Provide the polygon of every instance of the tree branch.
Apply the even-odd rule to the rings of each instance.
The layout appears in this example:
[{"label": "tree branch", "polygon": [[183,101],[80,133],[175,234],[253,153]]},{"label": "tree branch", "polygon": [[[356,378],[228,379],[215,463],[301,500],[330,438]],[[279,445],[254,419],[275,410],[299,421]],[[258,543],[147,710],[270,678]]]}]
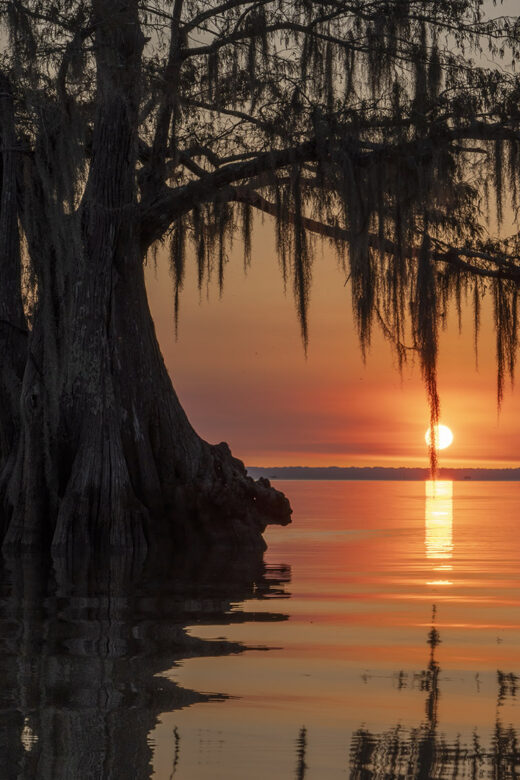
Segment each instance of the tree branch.
[{"label": "tree branch", "polygon": [[[209,19],[213,18],[218,15],[224,13],[229,10],[237,8],[246,5],[253,5],[251,0],[228,0],[228,1],[214,7],[207,11],[201,13],[196,16],[188,23],[183,26],[183,33],[186,34],[195,29]],[[260,3],[256,3],[256,5],[265,5],[273,0],[264,0]]]},{"label": "tree branch", "polygon": [[[286,31],[302,34],[312,35],[321,40],[341,46],[360,51],[367,51],[367,45],[362,46],[348,42],[330,34],[317,32],[309,26],[299,24],[292,22],[281,22],[268,25],[261,31],[265,34]],[[230,44],[236,44],[242,41],[246,41],[258,36],[251,30],[236,30],[228,35],[216,38],[212,43],[190,48],[186,48],[183,53],[183,58],[187,59],[191,57],[209,54],[213,53]],[[315,20],[314,25],[317,25],[322,20]]]},{"label": "tree branch", "polygon": [[207,110],[208,111],[229,116],[240,119],[259,127],[264,130],[272,131],[274,129],[266,123],[254,116],[245,112],[238,110],[215,105],[199,100],[188,98],[183,98],[182,102],[186,105]]},{"label": "tree branch", "polygon": [[92,24],[87,26],[77,29],[72,39],[66,46],[57,76],[57,91],[64,106],[67,107],[69,102],[69,98],[66,87],[67,72],[71,64],[73,55],[76,49],[78,49],[88,37],[94,33],[95,28]]},{"label": "tree branch", "polygon": [[263,153],[249,161],[227,165],[194,181],[175,189],[165,187],[161,196],[152,203],[144,203],[141,210],[141,243],[145,251],[155,241],[161,238],[175,219],[192,210],[195,206],[214,199],[219,190],[236,181],[244,180],[268,171],[275,171],[285,166],[318,159],[317,142],[313,139],[296,146],[286,149]]},{"label": "tree branch", "polygon": [[[480,250],[462,247],[448,247],[444,250],[438,249],[432,252],[432,259],[437,263],[446,263],[461,270],[481,277],[508,280],[520,284],[520,266],[512,267],[506,264],[501,268],[486,268],[473,264],[461,258],[470,258],[500,265],[502,258]],[[231,202],[245,203],[274,217],[277,217],[277,207],[254,190],[240,187],[229,187],[220,195]],[[347,243],[354,237],[351,231],[310,218],[301,216],[301,225],[308,231],[334,241],[341,241]],[[369,234],[368,239],[369,246],[373,249],[393,255],[398,254],[398,248],[394,241],[387,239],[381,240],[377,234]],[[403,253],[408,257],[415,260],[419,258],[420,249],[416,247],[406,247]],[[286,217],[291,224],[295,219],[295,215],[289,211]]]}]

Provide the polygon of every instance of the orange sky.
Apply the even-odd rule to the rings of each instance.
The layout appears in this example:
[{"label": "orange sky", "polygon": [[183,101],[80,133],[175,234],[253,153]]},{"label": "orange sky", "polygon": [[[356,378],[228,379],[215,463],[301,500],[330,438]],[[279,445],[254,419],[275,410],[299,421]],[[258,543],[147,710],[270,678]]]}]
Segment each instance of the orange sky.
[{"label": "orange sky", "polygon": [[[181,303],[179,339],[174,339],[172,286],[166,258],[159,256],[157,271],[150,270],[148,276],[151,304],[163,353],[179,397],[197,431],[210,442],[228,441],[234,454],[248,465],[428,466],[424,434],[428,424],[428,409],[418,367],[408,367],[401,381],[389,344],[377,332],[365,367],[362,361],[351,313],[349,287],[344,286],[344,273],[337,268],[335,255],[327,246],[316,257],[310,312],[310,342],[307,360],[304,355],[291,291],[285,295],[275,253],[272,225],[268,219],[254,231],[252,268],[245,277],[239,249],[231,253],[222,300],[215,283],[200,296],[197,289],[194,262],[190,263]],[[494,334],[490,314],[490,304],[484,307],[478,373],[475,368],[470,310],[465,313],[462,336],[454,315],[441,339],[439,377],[443,422],[452,428],[455,438],[453,446],[441,453],[440,466],[519,466],[520,416],[519,393],[508,389],[500,416],[497,415]]]}]

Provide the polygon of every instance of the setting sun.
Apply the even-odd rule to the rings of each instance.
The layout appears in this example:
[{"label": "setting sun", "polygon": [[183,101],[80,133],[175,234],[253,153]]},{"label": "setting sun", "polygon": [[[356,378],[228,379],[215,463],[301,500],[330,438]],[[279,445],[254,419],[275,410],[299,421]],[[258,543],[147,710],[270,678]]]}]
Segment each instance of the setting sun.
[{"label": "setting sun", "polygon": [[[453,443],[453,433],[447,426],[439,424],[434,427],[435,433],[436,448],[440,450],[447,448]],[[430,428],[426,431],[425,438],[426,443],[430,448],[431,444],[431,430]]]}]

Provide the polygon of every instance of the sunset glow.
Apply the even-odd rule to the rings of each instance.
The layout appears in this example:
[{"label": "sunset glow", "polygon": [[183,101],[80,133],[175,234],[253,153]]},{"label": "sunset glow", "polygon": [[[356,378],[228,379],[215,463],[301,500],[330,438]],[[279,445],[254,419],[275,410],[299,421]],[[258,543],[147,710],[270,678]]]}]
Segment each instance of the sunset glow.
[{"label": "sunset glow", "polygon": [[[434,434],[436,445],[436,449],[442,450],[450,446],[453,441],[453,432],[446,426],[440,424],[434,427]],[[431,429],[429,428],[425,434],[425,441],[429,448],[431,445]]]},{"label": "sunset glow", "polygon": [[[177,392],[193,425],[210,442],[228,441],[234,453],[249,466],[359,466],[428,467],[428,453],[424,438],[429,410],[420,371],[410,362],[399,376],[388,342],[375,330],[371,350],[364,365],[352,316],[345,303],[347,292],[333,255],[325,248],[312,298],[309,351],[305,357],[294,312],[284,293],[269,231],[260,225],[252,238],[258,257],[245,276],[237,250],[226,269],[226,287],[222,298],[212,290],[201,296],[197,286],[196,259],[187,267],[179,324],[179,338],[175,340],[167,253],[159,251],[157,272],[150,263],[147,273],[154,318],[166,363],[175,380]],[[517,438],[520,434],[520,417],[517,397],[507,391],[497,419],[492,310],[487,299],[481,310],[479,373],[474,370],[471,306],[462,305],[463,330],[458,332],[456,312],[449,311],[447,330],[440,333],[439,379],[443,417],[454,433],[453,445],[443,450],[442,466],[452,468],[482,467],[509,468],[518,466]]]}]

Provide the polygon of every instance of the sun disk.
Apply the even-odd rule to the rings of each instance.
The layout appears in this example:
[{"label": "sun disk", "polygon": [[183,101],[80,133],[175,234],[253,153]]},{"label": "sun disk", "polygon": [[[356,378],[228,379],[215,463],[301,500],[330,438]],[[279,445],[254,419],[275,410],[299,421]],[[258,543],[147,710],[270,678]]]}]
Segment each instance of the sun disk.
[{"label": "sun disk", "polygon": [[[453,441],[453,433],[447,426],[439,424],[439,425],[434,426],[434,434],[436,449],[441,450],[450,446]],[[428,447],[431,447],[431,427],[426,431],[425,440]]]}]

